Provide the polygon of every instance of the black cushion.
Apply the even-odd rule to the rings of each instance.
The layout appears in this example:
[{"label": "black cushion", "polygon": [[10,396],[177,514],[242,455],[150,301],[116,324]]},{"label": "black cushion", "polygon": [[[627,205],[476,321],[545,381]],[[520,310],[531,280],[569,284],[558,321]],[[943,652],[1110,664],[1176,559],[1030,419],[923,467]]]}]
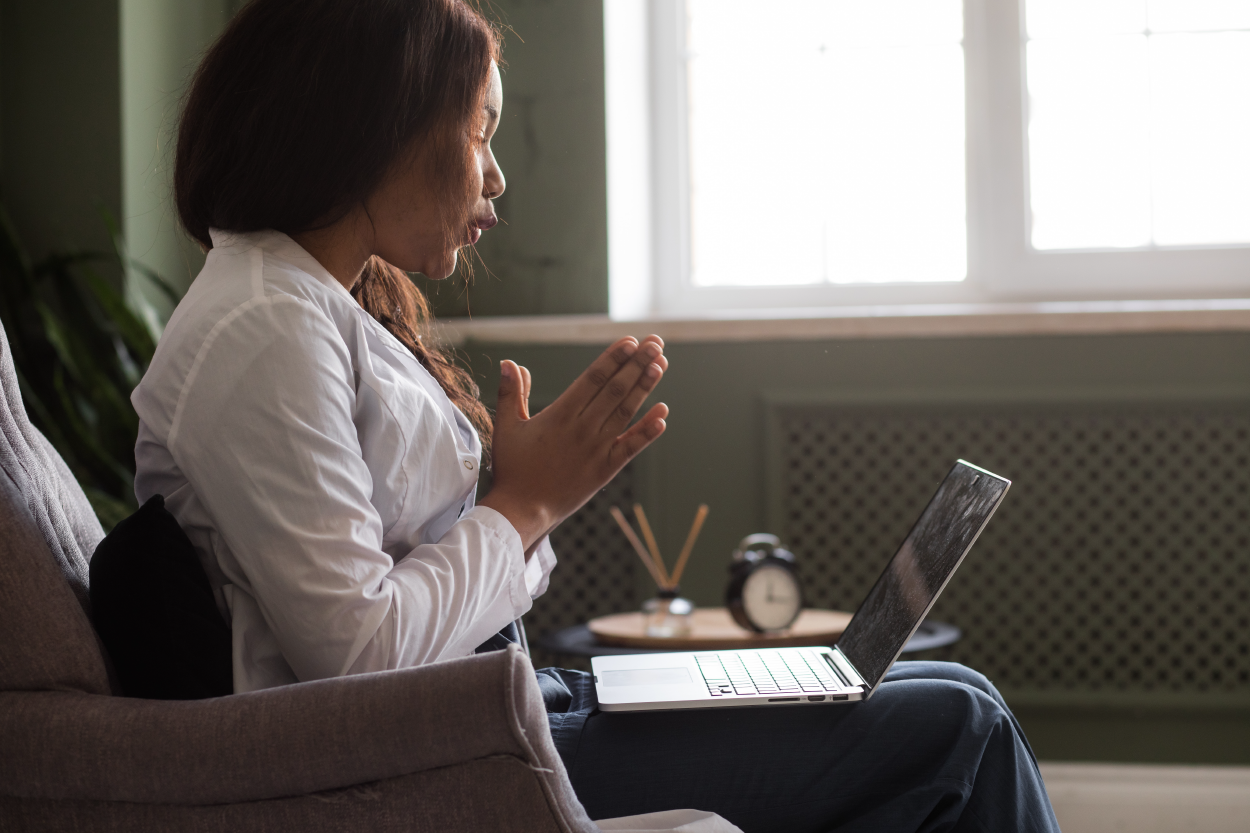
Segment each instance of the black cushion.
[{"label": "black cushion", "polygon": [[229,695],[233,692],[231,630],[217,609],[211,586],[189,540],[158,494],[146,502],[138,511],[118,524],[99,544],[90,562],[90,592],[95,626],[113,662],[124,695],[152,699],[183,700]]}]

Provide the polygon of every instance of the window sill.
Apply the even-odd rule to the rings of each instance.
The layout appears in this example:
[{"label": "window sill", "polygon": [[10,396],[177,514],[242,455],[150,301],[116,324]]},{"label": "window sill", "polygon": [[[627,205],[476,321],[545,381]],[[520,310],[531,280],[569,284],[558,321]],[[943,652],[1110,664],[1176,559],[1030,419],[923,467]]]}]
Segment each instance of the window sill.
[{"label": "window sill", "polygon": [[1199,300],[962,304],[788,309],[676,318],[659,316],[633,320],[612,320],[606,315],[567,315],[442,319],[435,326],[438,339],[454,346],[470,342],[603,345],[625,335],[659,334],[667,343],[991,336],[1240,331],[1250,331],[1250,298]]}]

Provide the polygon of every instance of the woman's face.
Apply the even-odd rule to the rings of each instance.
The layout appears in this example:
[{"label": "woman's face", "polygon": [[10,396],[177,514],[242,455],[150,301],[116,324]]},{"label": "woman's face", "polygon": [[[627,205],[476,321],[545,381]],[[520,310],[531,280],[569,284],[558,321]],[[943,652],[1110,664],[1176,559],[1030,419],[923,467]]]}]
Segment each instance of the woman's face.
[{"label": "woman's face", "polygon": [[[468,206],[442,206],[439,201],[446,199],[434,185],[423,158],[417,153],[396,167],[367,202],[366,207],[373,235],[372,253],[404,271],[420,272],[433,279],[444,279],[455,272],[458,249],[476,243],[482,232],[498,223],[491,201],[504,192],[504,177],[493,155],[490,142],[497,128],[502,108],[502,84],[497,66],[492,65],[490,85],[486,99],[484,129],[475,139],[474,161],[469,172]],[[457,208],[470,218],[468,227],[456,229],[449,240],[443,217],[457,214]]]}]

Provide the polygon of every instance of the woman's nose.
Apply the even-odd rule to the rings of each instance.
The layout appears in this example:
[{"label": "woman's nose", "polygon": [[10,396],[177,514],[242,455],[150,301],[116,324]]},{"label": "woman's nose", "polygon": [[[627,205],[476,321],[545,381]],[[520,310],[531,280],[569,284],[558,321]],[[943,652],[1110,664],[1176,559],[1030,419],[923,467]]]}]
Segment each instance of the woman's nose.
[{"label": "woman's nose", "polygon": [[483,172],[483,197],[492,200],[497,198],[504,192],[506,185],[505,178],[492,153],[489,154],[487,167]]}]

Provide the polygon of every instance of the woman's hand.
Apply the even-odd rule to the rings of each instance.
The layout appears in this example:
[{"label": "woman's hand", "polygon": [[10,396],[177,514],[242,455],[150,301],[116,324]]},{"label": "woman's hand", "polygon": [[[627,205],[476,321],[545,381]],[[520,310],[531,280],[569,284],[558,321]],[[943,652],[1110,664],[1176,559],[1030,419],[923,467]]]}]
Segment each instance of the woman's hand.
[{"label": "woman's hand", "polygon": [[631,428],[629,424],[668,366],[660,337],[652,335],[640,343],[630,336],[609,347],[557,400],[531,419],[528,410],[530,372],[510,361],[501,362],[501,376],[492,450],[493,486],[480,504],[499,511],[511,522],[521,536],[527,555],[541,538],[582,505],[617,474],[624,465],[664,432],[668,407],[657,403]]}]

